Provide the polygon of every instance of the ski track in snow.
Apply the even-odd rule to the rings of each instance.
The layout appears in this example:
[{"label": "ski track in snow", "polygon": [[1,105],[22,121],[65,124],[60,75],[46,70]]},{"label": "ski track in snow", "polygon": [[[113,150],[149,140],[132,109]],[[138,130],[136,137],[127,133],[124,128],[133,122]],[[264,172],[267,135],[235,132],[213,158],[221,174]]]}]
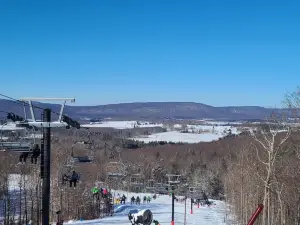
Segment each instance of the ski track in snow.
[{"label": "ski track in snow", "polygon": [[[151,210],[153,214],[153,218],[159,221],[161,225],[171,225],[171,214],[172,210],[171,203],[171,197],[169,196],[163,195],[154,200],[150,203],[138,205],[131,205],[127,200],[126,205],[121,205],[115,206],[115,212],[112,217],[108,217],[101,219],[90,220],[84,221],[77,221],[75,222],[71,221],[65,224],[87,224],[98,225],[96,224],[105,225],[130,225],[128,218],[128,212],[132,209],[147,209]],[[215,205],[209,207],[205,206],[200,206],[200,209],[195,206],[193,208],[193,214],[190,214],[190,199],[187,200],[186,215],[186,225],[225,225],[224,221],[225,213],[225,204],[221,201],[214,201]],[[184,224],[184,203],[175,202],[175,225],[180,225]],[[132,195],[129,194],[128,196],[130,199]],[[141,196],[142,196],[147,194],[138,194]],[[136,196],[137,194],[132,194]]]}]

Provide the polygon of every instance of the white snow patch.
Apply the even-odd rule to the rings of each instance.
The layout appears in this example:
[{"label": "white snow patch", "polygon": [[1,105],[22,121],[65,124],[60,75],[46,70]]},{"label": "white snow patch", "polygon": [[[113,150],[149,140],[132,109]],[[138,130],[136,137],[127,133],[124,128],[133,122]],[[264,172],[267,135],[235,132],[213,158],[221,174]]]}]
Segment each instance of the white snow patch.
[{"label": "white snow patch", "polygon": [[139,141],[143,141],[146,143],[157,141],[177,142],[191,143],[206,142],[210,142],[216,140],[218,140],[223,135],[208,133],[199,134],[195,133],[181,133],[177,131],[167,131],[169,132],[158,133],[147,136],[132,138],[133,139]]},{"label": "white snow patch", "polygon": [[143,128],[148,127],[163,127],[163,124],[159,124],[147,122],[143,121],[144,122],[136,121],[104,121],[104,122],[88,124],[83,124],[82,127],[86,127],[90,128],[95,127],[109,128],[122,129]]},{"label": "white snow patch", "polygon": [[240,125],[244,123],[240,122],[233,122],[219,121],[206,121],[203,123],[213,125]]},{"label": "white snow patch", "polygon": [[178,131],[171,131],[142,136],[131,138],[131,139],[144,142],[147,143],[155,141],[179,142],[188,143],[211,142],[219,139],[230,134],[230,130],[231,130],[231,134],[239,134],[240,132],[236,127],[228,126],[222,126],[200,125],[187,125],[187,131],[190,133],[182,133]]},{"label": "white snow patch", "polygon": [[10,191],[17,190],[20,188],[20,182],[22,182],[23,184],[23,182],[28,180],[28,176],[27,175],[15,174],[9,174],[8,177],[8,188]]}]

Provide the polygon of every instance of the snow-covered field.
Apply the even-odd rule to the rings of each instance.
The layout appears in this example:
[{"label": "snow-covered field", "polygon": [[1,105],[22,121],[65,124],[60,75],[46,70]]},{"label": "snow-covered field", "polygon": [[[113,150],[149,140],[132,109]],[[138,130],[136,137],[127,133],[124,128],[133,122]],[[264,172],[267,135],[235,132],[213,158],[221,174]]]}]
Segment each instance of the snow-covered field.
[{"label": "snow-covered field", "polygon": [[[137,136],[130,139],[134,140],[143,141],[147,143],[152,141],[156,141],[179,142],[188,143],[209,142],[217,140],[231,133],[236,134],[241,133],[233,125],[242,124],[238,122],[229,125],[225,125],[229,122],[215,121],[202,121],[205,125],[196,125],[190,124],[186,125],[182,124],[176,124],[172,125],[153,123],[145,121],[103,121],[105,122],[86,124],[81,126],[86,127],[92,128],[93,127],[105,128],[126,129],[138,128],[155,127],[162,127],[167,128],[168,132],[156,133],[148,135]],[[188,131],[186,132],[180,132],[182,131]]]},{"label": "snow-covered field", "polygon": [[229,134],[231,129],[231,134],[236,134],[240,133],[237,129],[236,127],[226,126],[199,125],[187,125],[187,129],[186,130],[190,133],[182,133],[178,131],[171,131],[159,133],[152,134],[147,136],[143,136],[132,138],[133,139],[139,141],[143,141],[147,143],[154,141],[180,142],[188,143],[209,142],[216,140],[225,136]]},{"label": "snow-covered field", "polygon": [[[171,204],[171,196],[161,195],[155,200],[150,203],[142,204],[138,206],[134,205],[130,205],[128,202],[124,205],[120,205],[115,207],[115,212],[114,216],[105,218],[104,219],[83,221],[73,222],[75,221],[69,221],[68,224],[90,224],[113,225],[111,224],[120,225],[129,225],[130,223],[128,219],[128,212],[133,209],[147,209],[151,210],[153,214],[153,218],[158,221],[161,225],[171,225],[171,213],[172,209]],[[224,225],[225,213],[225,206],[224,202],[218,201],[214,201],[215,205],[209,207],[207,206],[193,207],[193,214],[190,214],[190,199],[187,200],[186,215],[186,225]],[[184,220],[185,208],[184,203],[179,203],[175,202],[175,225],[184,224]],[[136,198],[137,194],[129,194],[128,199],[133,195],[134,195]],[[140,198],[148,194],[139,194]]]},{"label": "snow-covered field", "polygon": [[131,138],[138,141],[144,141],[142,142],[148,143],[154,141],[158,141],[177,142],[191,143],[206,142],[210,142],[214,140],[218,140],[218,139],[223,136],[217,134],[207,133],[202,134],[190,133],[181,133],[177,131],[167,131],[169,132],[158,133],[147,136],[143,136],[134,138]]},{"label": "snow-covered field", "polygon": [[109,128],[122,129],[142,128],[149,127],[161,127],[164,125],[162,124],[154,124],[149,122],[131,121],[103,121],[105,122],[86,124],[82,125],[82,127],[92,128],[95,127]]}]

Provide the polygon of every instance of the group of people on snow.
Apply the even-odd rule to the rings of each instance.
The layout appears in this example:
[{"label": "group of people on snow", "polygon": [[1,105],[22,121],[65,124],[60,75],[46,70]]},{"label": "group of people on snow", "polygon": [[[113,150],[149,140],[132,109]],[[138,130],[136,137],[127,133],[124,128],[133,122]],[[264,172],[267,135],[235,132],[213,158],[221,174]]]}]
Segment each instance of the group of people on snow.
[{"label": "group of people on snow", "polygon": [[[133,195],[131,198],[131,204],[135,204],[140,205],[141,201],[140,197],[138,196],[135,198]],[[151,201],[151,197],[149,196],[144,196],[143,199],[143,203],[150,203]]]},{"label": "group of people on snow", "polygon": [[116,195],[119,196],[115,199],[115,203],[118,204],[125,204],[127,197],[123,194],[121,197],[120,194]]}]

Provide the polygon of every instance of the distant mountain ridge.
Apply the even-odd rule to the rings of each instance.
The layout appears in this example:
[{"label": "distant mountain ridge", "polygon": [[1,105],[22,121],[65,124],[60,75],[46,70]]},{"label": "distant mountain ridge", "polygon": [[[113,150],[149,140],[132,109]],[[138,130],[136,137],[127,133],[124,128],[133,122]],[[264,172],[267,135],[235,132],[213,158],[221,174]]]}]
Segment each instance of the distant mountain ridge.
[{"label": "distant mountain ridge", "polygon": [[[100,118],[109,117],[113,119],[203,119],[203,118],[219,120],[264,120],[273,113],[280,114],[285,113],[285,114],[289,113],[289,109],[271,109],[258,106],[239,106],[217,107],[212,106],[200,103],[190,102],[145,102],[143,103],[137,102],[135,103],[126,103],[90,106],[73,106],[69,105],[65,107],[64,113],[75,119],[84,118]],[[19,115],[24,115],[24,109],[22,105],[12,101],[3,99],[0,99],[0,111],[14,112]],[[60,105],[56,104],[52,104],[35,102],[33,105],[44,108],[50,108],[58,113],[60,109]],[[41,111],[35,108],[35,113],[37,117],[40,117]],[[2,119],[6,113],[0,112]],[[26,107],[26,112],[29,113],[28,107]]]}]

